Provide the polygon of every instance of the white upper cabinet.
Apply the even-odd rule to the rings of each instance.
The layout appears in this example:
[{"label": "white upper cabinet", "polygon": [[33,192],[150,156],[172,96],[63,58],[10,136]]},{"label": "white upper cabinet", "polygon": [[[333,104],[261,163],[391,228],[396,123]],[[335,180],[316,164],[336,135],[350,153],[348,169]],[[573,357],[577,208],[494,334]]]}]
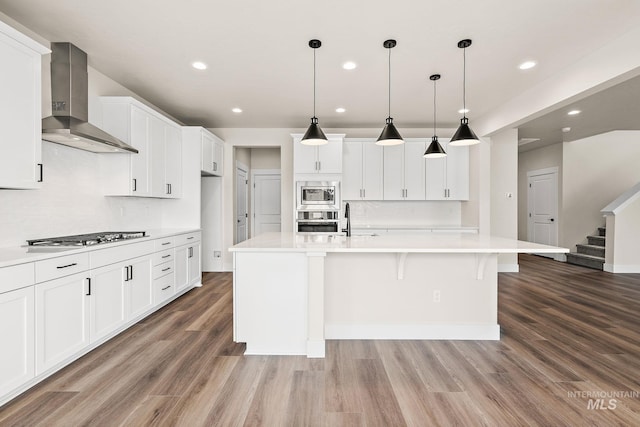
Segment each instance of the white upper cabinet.
[{"label": "white upper cabinet", "polygon": [[426,146],[426,142],[423,138],[419,140],[405,140],[404,144],[384,147],[384,200],[425,200],[425,160],[423,156]]},{"label": "white upper cabinet", "polygon": [[374,139],[348,139],[344,141],[342,179],[342,200],[383,200],[383,147],[376,145]]},{"label": "white upper cabinet", "polygon": [[42,100],[41,77],[41,56],[51,51],[0,21],[0,92],[2,99],[0,106],[0,149],[3,153],[0,157],[0,188],[25,189],[40,188],[43,177],[41,154],[41,110]]},{"label": "white upper cabinet", "polygon": [[131,97],[100,97],[102,112],[102,128],[113,135],[137,149],[138,153],[111,154],[100,158],[105,194],[144,197],[177,198],[181,196],[182,156],[182,135],[179,125]]},{"label": "white upper cabinet", "polygon": [[303,145],[300,142],[303,135],[293,134],[294,152],[294,174],[338,174],[342,173],[343,159],[342,161],[343,151],[343,144],[344,134],[327,135],[328,143],[324,145],[314,146]]},{"label": "white upper cabinet", "polygon": [[224,144],[222,140],[212,133],[201,127],[185,127],[183,131],[188,138],[200,141],[201,147],[201,174],[207,176],[223,176]]},{"label": "white upper cabinet", "polygon": [[469,200],[469,147],[465,146],[449,146],[449,139],[440,139],[441,144],[447,153],[447,157],[435,159],[426,159],[426,167],[425,171],[426,183],[426,200]]}]

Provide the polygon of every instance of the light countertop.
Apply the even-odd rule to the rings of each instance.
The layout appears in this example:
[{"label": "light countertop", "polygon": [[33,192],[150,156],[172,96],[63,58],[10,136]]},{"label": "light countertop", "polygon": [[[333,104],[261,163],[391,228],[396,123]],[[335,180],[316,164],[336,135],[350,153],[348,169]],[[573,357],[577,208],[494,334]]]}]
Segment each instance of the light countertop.
[{"label": "light countertop", "polygon": [[266,233],[240,243],[230,248],[230,252],[312,252],[317,251],[324,252],[385,253],[568,253],[569,249],[486,235],[467,233],[423,233],[412,235],[400,235],[388,234],[377,236],[364,236],[300,235],[290,232]]},{"label": "light countertop", "polygon": [[47,248],[33,249],[26,245],[13,247],[6,247],[0,248],[0,268],[15,265],[79,253],[97,250],[162,238],[191,232],[200,231],[199,229],[155,229],[146,231],[146,236],[139,238],[88,246],[71,246],[55,248]]}]

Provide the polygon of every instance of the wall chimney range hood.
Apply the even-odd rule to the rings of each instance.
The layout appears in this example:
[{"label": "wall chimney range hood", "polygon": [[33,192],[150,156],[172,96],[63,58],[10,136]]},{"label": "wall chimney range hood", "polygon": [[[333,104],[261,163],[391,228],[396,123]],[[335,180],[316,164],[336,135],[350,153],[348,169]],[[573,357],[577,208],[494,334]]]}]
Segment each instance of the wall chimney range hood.
[{"label": "wall chimney range hood", "polygon": [[52,142],[98,153],[112,153],[122,152],[137,153],[139,151],[88,122],[88,88],[87,57],[86,53],[70,43],[51,43],[51,77],[52,115],[42,120],[42,139]]}]

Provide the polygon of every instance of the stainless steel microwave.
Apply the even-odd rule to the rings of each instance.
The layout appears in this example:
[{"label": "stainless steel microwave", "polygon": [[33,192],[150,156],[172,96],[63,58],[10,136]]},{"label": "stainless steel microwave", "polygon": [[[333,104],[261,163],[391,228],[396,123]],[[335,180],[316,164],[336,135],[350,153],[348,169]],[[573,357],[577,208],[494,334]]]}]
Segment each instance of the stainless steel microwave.
[{"label": "stainless steel microwave", "polygon": [[296,186],[297,190],[297,210],[324,210],[329,209],[340,210],[340,183],[332,181],[298,181]]}]

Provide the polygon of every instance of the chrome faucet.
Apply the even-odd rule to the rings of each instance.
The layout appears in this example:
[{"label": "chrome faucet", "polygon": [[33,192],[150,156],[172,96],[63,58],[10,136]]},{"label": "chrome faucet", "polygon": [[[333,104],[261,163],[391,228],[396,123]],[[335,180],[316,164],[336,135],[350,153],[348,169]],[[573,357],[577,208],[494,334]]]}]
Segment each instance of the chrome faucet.
[{"label": "chrome faucet", "polygon": [[350,207],[349,202],[346,202],[345,207],[345,217],[347,220],[347,225],[346,229],[341,230],[344,231],[349,238],[351,236],[351,232],[350,213]]}]

